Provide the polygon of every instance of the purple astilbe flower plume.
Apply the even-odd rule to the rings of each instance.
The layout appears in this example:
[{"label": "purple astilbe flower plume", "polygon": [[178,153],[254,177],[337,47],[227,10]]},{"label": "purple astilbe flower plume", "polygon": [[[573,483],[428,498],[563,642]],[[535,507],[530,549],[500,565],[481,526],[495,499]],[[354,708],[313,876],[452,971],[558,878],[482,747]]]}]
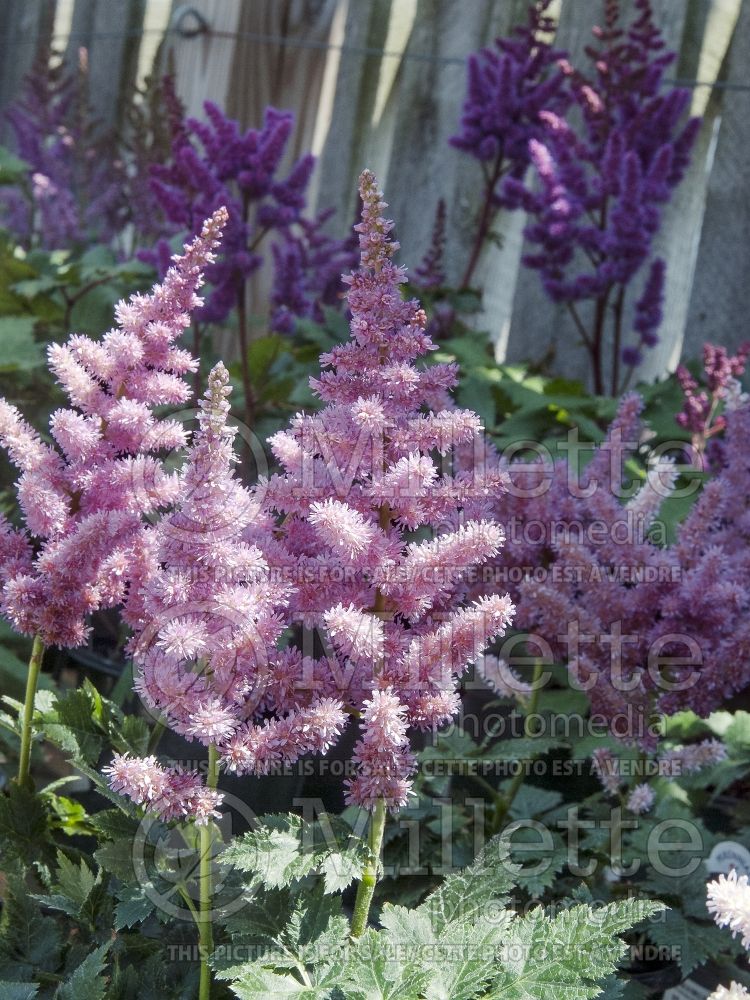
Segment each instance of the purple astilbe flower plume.
[{"label": "purple astilbe flower plume", "polygon": [[[305,219],[306,191],[315,160],[309,153],[295,162],[283,180],[279,175],[293,126],[293,114],[268,107],[262,128],[243,131],[212,102],[203,104],[207,121],[182,117],[170,77],[163,84],[170,111],[172,145],[170,162],[152,167],[152,188],[164,214],[176,231],[195,231],[201,220],[218,205],[226,205],[230,215],[220,257],[206,276],[213,289],[197,319],[211,324],[224,321],[243,295],[246,279],[264,265],[259,246],[267,232],[276,232],[274,306],[277,329],[289,327],[291,316],[310,317],[320,304],[334,304],[340,288],[341,268],[349,265],[348,246],[325,235],[322,228],[328,214],[313,220]],[[164,249],[143,252],[141,256],[158,264]],[[285,321],[277,318],[283,306]]]},{"label": "purple astilbe flower plume", "polygon": [[[137,594],[127,608],[135,633],[130,646],[137,669],[136,688],[147,705],[163,714],[168,725],[179,734],[217,748],[219,760],[229,769],[266,773],[311,752],[325,752],[338,737],[346,720],[340,701],[288,687],[289,652],[277,652],[277,642],[286,625],[290,585],[274,580],[262,545],[273,536],[273,521],[263,512],[259,500],[234,477],[233,429],[228,426],[229,375],[220,363],[209,375],[208,391],[200,403],[199,424],[180,481],[175,512],[151,529]],[[204,789],[197,774],[164,770],[150,759],[116,758],[109,772],[111,785],[166,820],[186,816],[206,821],[219,800],[212,789]],[[141,769],[148,773],[156,792],[135,794],[145,786],[129,777]]]},{"label": "purple astilbe flower plume", "polygon": [[679,776],[683,774],[694,774],[721,762],[727,758],[727,749],[720,741],[713,739],[708,739],[697,743],[682,747],[671,748],[659,754],[659,770],[661,774],[672,776]]},{"label": "purple astilbe flower plume", "polygon": [[15,135],[17,153],[29,166],[27,182],[22,188],[3,189],[0,195],[7,226],[25,245],[67,249],[96,242],[111,243],[123,229],[128,219],[125,169],[114,138],[94,116],[88,102],[87,60],[85,50],[81,50],[78,67],[72,67],[65,61],[54,62],[49,49],[42,49],[36,58],[32,70],[25,79],[20,96],[7,110],[6,115]]},{"label": "purple astilbe flower plume", "polygon": [[[364,211],[359,225],[360,267],[347,278],[352,339],[322,356],[323,372],[310,383],[326,407],[315,416],[301,415],[269,442],[284,474],[272,476],[266,485],[266,503],[284,516],[281,530],[287,558],[300,580],[291,609],[305,629],[321,629],[328,640],[328,657],[314,663],[300,658],[297,669],[320,691],[342,699],[361,719],[362,733],[354,754],[357,772],[349,782],[348,800],[372,809],[379,801],[394,809],[406,802],[413,762],[408,739],[408,727],[429,728],[450,720],[457,708],[456,679],[494,637],[503,634],[514,612],[509,597],[490,596],[465,606],[465,579],[472,569],[496,555],[504,541],[502,529],[489,515],[492,499],[505,483],[499,467],[484,469],[482,476],[450,472],[449,460],[457,448],[480,444],[480,419],[471,411],[456,409],[448,395],[456,380],[455,365],[416,366],[434,346],[424,331],[425,316],[415,300],[404,301],[399,291],[405,272],[393,264],[392,224],[381,216],[385,206],[373,175],[366,170],[359,179]],[[416,540],[415,530],[432,528],[432,540]]]},{"label": "purple astilbe flower plume", "polygon": [[656,797],[654,789],[648,784],[642,783],[635,786],[630,792],[627,799],[626,806],[628,810],[636,815],[641,815],[650,812],[653,807]]},{"label": "purple astilbe flower plume", "polygon": [[272,244],[274,267],[274,283],[271,295],[272,314],[271,323],[273,329],[282,333],[293,333],[298,319],[305,318],[321,323],[325,320],[324,306],[333,307],[340,305],[343,298],[342,274],[356,265],[356,239],[341,240],[330,236],[324,229],[325,222],[333,215],[333,210],[326,210],[312,220],[300,217],[294,230],[288,229],[283,232],[283,239]]},{"label": "purple astilbe flower plume", "polygon": [[[597,44],[585,50],[593,68],[589,76],[563,59],[560,63],[570,93],[580,113],[580,127],[572,127],[555,108],[544,108],[538,116],[544,132],[529,136],[529,151],[538,182],[532,191],[520,177],[507,178],[503,188],[508,203],[523,208],[532,216],[525,235],[535,249],[524,257],[524,264],[539,271],[545,290],[553,301],[566,304],[593,362],[595,392],[605,391],[605,346],[612,342],[611,392],[619,392],[648,348],[657,343],[665,278],[665,262],[652,258],[653,240],[660,226],[662,209],[683,177],[700,123],[699,119],[684,120],[691,94],[685,89],[663,89],[663,74],[676,56],[668,51],[654,22],[650,0],[636,0],[637,20],[626,30],[621,26],[619,0],[607,0],[604,26],[593,29]],[[650,258],[650,267],[641,297],[635,305],[633,343],[625,343],[626,293]],[[627,370],[623,381],[619,375],[623,362]]]},{"label": "purple astilbe flower plume", "polygon": [[420,291],[433,291],[445,284],[446,280],[443,261],[446,239],[446,208],[445,199],[439,198],[437,206],[433,230],[430,245],[421,263],[415,270],[415,276],[412,280],[412,284]]},{"label": "purple astilbe flower plume", "polygon": [[42,440],[13,406],[0,399],[0,441],[21,474],[17,484],[18,499],[26,530],[14,532],[6,522],[2,529],[2,613],[19,632],[39,636],[45,645],[76,647],[87,641],[89,613],[99,608],[115,606],[123,600],[140,543],[142,515],[154,513],[174,501],[177,483],[164,469],[158,453],[185,445],[182,424],[155,414],[156,407],[184,404],[190,397],[190,388],[183,376],[195,369],[196,361],[175,343],[190,322],[189,315],[202,302],[196,293],[220,239],[227,212],[220,208],[206,221],[201,232],[174,261],[163,282],[148,295],[136,294],[116,307],[117,326],[99,341],[75,334],[63,345],[52,344],[48,350],[50,368],[70,400],[70,406],[53,412],[50,422],[51,445]]},{"label": "purple astilbe flower plume", "polygon": [[537,0],[529,7],[527,23],[516,27],[508,39],[496,39],[494,48],[487,48],[469,56],[467,93],[461,117],[461,131],[450,139],[451,145],[469,154],[481,163],[484,176],[484,196],[475,243],[461,283],[463,287],[469,286],[482,248],[498,209],[507,203],[502,184],[502,178],[522,179],[530,160],[529,140],[544,132],[538,117],[542,110],[551,109],[563,114],[571,99],[563,88],[564,78],[557,65],[565,53],[554,49],[548,40],[556,30],[555,21],[547,14],[552,0]]}]

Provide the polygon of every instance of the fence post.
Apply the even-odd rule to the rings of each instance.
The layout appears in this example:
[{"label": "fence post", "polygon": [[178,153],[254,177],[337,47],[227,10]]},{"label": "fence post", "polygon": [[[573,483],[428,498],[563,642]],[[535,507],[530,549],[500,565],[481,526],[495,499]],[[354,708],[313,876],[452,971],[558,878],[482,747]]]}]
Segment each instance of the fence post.
[{"label": "fence post", "polygon": [[318,166],[319,173],[318,208],[336,206],[340,211],[332,224],[339,233],[352,221],[357,202],[357,177],[362,168],[367,165],[367,150],[371,140],[371,123],[377,93],[382,56],[378,53],[367,54],[369,50],[378,50],[384,48],[391,14],[392,0],[349,0],[330,126]]},{"label": "fence post", "polygon": [[337,0],[256,0],[242,6],[238,27],[239,37],[234,48],[226,110],[245,127],[261,125],[265,108],[270,105],[282,110],[295,110],[295,128],[289,144],[289,161],[311,149],[324,71],[328,55],[327,47]]},{"label": "fence post", "polygon": [[[2,59],[0,59],[0,110],[4,110],[16,97],[24,77],[30,70],[39,47],[49,46],[54,24],[56,0],[3,0],[0,4],[0,37],[3,41]],[[10,128],[0,113],[0,141],[8,142]]]},{"label": "fence post", "polygon": [[87,50],[89,99],[94,115],[106,126],[118,126],[131,99],[135,84],[142,31],[147,0],[121,0],[114,4],[101,0],[76,0],[71,23],[71,32],[66,51],[66,58],[73,65],[77,65],[81,47]]},{"label": "fence post", "polygon": [[[748,199],[750,172],[748,153],[750,146],[750,90],[728,90],[723,91],[721,117],[714,161],[709,180],[705,217],[702,231],[686,329],[684,351],[686,357],[697,356],[706,340],[733,347],[750,338],[750,325],[748,321],[747,290],[750,273],[750,203]],[[726,64],[726,80],[747,83],[747,68],[750,63],[750,0],[743,0]]]}]

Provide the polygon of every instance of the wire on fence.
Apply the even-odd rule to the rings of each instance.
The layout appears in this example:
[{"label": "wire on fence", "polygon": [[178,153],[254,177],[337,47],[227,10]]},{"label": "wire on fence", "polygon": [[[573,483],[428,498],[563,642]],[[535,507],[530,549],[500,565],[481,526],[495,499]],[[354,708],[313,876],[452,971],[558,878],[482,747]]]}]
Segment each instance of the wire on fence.
[{"label": "wire on fence", "polygon": [[[334,43],[311,39],[289,37],[282,35],[251,32],[237,32],[219,31],[206,27],[199,30],[181,30],[173,25],[164,30],[156,28],[119,32],[70,33],[51,36],[51,41],[68,43],[72,40],[90,42],[99,39],[111,39],[131,37],[142,37],[148,34],[172,35],[187,40],[205,38],[217,38],[223,40],[244,40],[264,44],[339,52],[344,55],[375,56],[449,65],[465,65],[469,53],[463,56],[443,56],[406,50],[400,51],[342,43]],[[750,84],[727,80],[708,81],[672,78],[663,80],[664,85],[737,91],[750,91]],[[36,39],[27,35],[0,35],[1,40],[9,39],[12,44],[36,44]]]}]

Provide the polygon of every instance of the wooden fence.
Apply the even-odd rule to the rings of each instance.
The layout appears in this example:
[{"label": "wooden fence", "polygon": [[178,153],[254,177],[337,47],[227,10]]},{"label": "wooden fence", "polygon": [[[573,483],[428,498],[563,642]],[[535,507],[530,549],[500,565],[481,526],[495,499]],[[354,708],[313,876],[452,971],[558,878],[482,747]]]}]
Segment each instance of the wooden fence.
[{"label": "wooden fence", "polygon": [[[213,98],[245,125],[257,124],[267,103],[296,112],[295,152],[311,148],[320,158],[313,191],[318,207],[336,206],[341,230],[353,218],[357,174],[365,164],[377,171],[398,226],[403,261],[415,267],[428,244],[436,201],[443,196],[448,206],[448,275],[456,280],[467,257],[480,187],[479,167],[446,144],[457,124],[464,93],[466,56],[523,19],[528,0],[196,0],[188,5],[173,0],[2,0],[0,7],[0,108],[13,98],[40,42],[52,40],[57,49],[88,48],[93,97],[98,114],[115,123],[133,86],[169,51],[176,67],[178,90],[191,113],[200,113],[203,100]],[[651,353],[642,374],[649,378],[674,367],[681,356],[695,356],[706,339],[733,346],[750,337],[745,295],[750,273],[750,0],[653,0],[669,45],[679,53],[673,76],[693,87],[693,111],[705,116],[691,169],[667,212],[658,247],[668,260],[667,305],[660,346]],[[585,374],[588,366],[567,313],[545,299],[537,275],[518,265],[523,246],[523,216],[515,212],[501,220],[503,247],[488,246],[477,274],[488,290],[481,323],[493,333],[499,360],[543,356],[553,347],[556,371],[570,376]],[[559,45],[580,55],[601,12],[601,0],[557,0]],[[621,0],[627,12],[634,0]]]}]

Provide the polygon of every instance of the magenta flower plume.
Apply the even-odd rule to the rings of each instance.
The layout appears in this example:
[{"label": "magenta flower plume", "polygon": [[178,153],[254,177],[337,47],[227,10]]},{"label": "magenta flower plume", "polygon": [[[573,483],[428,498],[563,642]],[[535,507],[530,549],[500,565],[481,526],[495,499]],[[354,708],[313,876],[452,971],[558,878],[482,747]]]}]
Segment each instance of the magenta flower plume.
[{"label": "magenta flower plume", "polygon": [[[684,396],[683,408],[676,416],[677,423],[690,432],[694,448],[702,454],[709,439],[723,431],[727,423],[721,412],[722,404],[732,406],[738,393],[738,380],[744,374],[747,358],[750,353],[750,340],[740,345],[735,355],[731,356],[725,348],[708,343],[704,344],[703,360],[705,387],[700,385],[685,366],[679,365],[676,375]],[[719,445],[713,452],[722,450]]]},{"label": "magenta flower plume", "polygon": [[15,531],[4,523],[1,568],[3,614],[20,633],[39,635],[45,644],[74,648],[87,640],[87,617],[95,609],[117,605],[124,598],[141,530],[142,515],[155,512],[175,500],[176,480],[165,472],[157,454],[185,444],[181,424],[155,415],[156,407],[185,403],[191,391],[183,376],[195,368],[196,361],[175,343],[190,322],[190,313],[202,302],[196,293],[219,240],[227,214],[220,208],[205,224],[202,231],[174,261],[163,282],[148,295],[136,294],[116,307],[118,326],[98,341],[75,334],[63,345],[51,344],[48,363],[70,400],[70,407],[55,411],[50,420],[51,445],[42,440],[14,407],[0,399],[0,441],[21,473],[16,489],[26,531]]},{"label": "magenta flower plume", "polygon": [[94,116],[88,100],[89,81],[86,58],[81,57],[78,66],[71,66],[67,59],[54,59],[55,53],[43,47],[37,54],[31,72],[25,77],[18,97],[8,108],[5,115],[14,134],[16,150],[28,166],[25,185],[3,187],[0,196],[4,223],[25,246],[41,246],[47,249],[88,246],[96,242],[110,244],[120,235],[130,218],[127,173],[112,130]]},{"label": "magenta flower plume", "polygon": [[720,741],[713,739],[707,739],[699,743],[686,746],[668,749],[661,753],[659,757],[659,769],[661,774],[672,776],[679,776],[683,774],[695,774],[726,759],[727,755],[726,747]]},{"label": "magenta flower plume", "polygon": [[478,474],[449,470],[456,449],[481,441],[480,419],[471,411],[456,409],[449,394],[457,378],[454,365],[421,366],[416,363],[435,347],[424,330],[425,316],[416,301],[403,301],[399,290],[405,274],[391,259],[397,245],[389,236],[393,224],[381,216],[385,206],[373,175],[366,170],[361,176],[362,220],[358,225],[361,266],[347,278],[352,338],[321,357],[323,371],[310,384],[327,406],[317,415],[297,415],[288,429],[271,438],[272,449],[283,470],[266,483],[266,504],[283,516],[281,533],[288,566],[299,582],[291,607],[305,633],[319,628],[328,643],[328,657],[312,662],[300,657],[298,669],[313,679],[317,690],[344,701],[361,719],[362,734],[353,757],[358,771],[349,783],[349,801],[371,808],[382,799],[393,809],[406,803],[413,764],[408,737],[408,727],[433,727],[451,719],[457,708],[456,682],[468,663],[508,627],[514,609],[509,597],[487,597],[465,607],[467,584],[474,568],[497,555],[504,541],[503,529],[489,516],[493,500],[505,483],[497,462]]},{"label": "magenta flower plume", "polygon": [[656,796],[652,787],[644,783],[635,786],[631,791],[627,799],[626,808],[631,812],[637,815],[642,815],[652,810]]}]

